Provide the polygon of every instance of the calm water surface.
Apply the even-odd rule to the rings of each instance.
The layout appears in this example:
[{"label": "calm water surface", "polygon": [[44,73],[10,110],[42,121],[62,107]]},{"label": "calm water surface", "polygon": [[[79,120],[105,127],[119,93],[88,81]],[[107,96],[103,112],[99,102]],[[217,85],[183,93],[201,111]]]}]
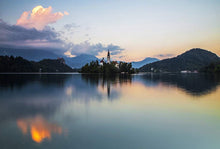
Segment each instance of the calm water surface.
[{"label": "calm water surface", "polygon": [[192,74],[141,74],[129,76],[117,76],[108,78],[96,75],[66,74],[0,74],[0,148],[3,149],[68,149],[220,149],[220,77],[216,75]]}]

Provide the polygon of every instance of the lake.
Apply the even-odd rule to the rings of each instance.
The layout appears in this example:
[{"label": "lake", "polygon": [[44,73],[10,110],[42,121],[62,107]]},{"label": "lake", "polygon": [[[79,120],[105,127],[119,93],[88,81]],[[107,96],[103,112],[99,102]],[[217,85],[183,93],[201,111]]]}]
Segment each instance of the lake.
[{"label": "lake", "polygon": [[104,77],[100,75],[72,74],[0,74],[0,148],[3,149],[76,149],[220,149],[220,76],[216,75],[198,74],[140,74],[128,76],[124,75],[109,77]]}]

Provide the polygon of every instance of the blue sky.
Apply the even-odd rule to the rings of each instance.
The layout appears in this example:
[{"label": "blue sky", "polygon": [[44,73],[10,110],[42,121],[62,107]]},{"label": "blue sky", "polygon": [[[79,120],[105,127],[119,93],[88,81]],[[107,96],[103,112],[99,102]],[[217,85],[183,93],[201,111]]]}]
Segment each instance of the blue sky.
[{"label": "blue sky", "polygon": [[[5,22],[11,25],[14,25],[20,17],[23,12],[30,11],[39,4],[45,8],[52,7],[54,13],[67,11],[70,15],[66,15],[52,24],[48,24],[49,26],[54,28],[57,32],[63,32],[61,38],[65,39],[66,42],[70,43],[83,45],[86,42],[93,46],[100,43],[106,47],[109,45],[115,45],[123,49],[119,55],[121,57],[123,56],[125,60],[140,60],[148,56],[152,57],[165,58],[167,57],[159,57],[159,55],[177,55],[192,48],[202,48],[207,49],[220,55],[220,0],[183,0],[185,1],[169,0],[166,1],[158,0],[76,0],[60,1],[62,0],[1,0],[0,4],[0,18]],[[64,30],[65,24],[72,25],[71,33]],[[88,50],[81,50],[87,52],[92,49],[88,47]],[[76,49],[80,52],[80,48]],[[74,49],[72,49],[73,53],[74,55]],[[103,53],[100,52],[101,57]]]}]

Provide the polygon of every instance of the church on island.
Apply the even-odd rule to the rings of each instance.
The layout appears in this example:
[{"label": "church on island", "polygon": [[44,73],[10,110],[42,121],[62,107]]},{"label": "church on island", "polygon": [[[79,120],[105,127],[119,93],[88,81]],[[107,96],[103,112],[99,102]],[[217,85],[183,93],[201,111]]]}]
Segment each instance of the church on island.
[{"label": "church on island", "polygon": [[[107,62],[105,63],[109,64],[113,64],[115,67],[119,68],[119,65],[117,61],[112,61],[111,63],[110,57],[110,53],[108,49],[107,56]],[[103,57],[99,64],[101,66],[103,66],[105,62],[104,58]]]},{"label": "church on island", "polygon": [[110,75],[118,73],[126,74],[130,74],[135,73],[135,71],[133,67],[132,69],[132,65],[133,64],[120,61],[120,62],[115,61],[111,61],[111,55],[109,50],[108,49],[107,55],[107,59],[103,58],[99,61],[100,60],[92,61],[89,63],[88,63],[82,67],[80,72],[83,73],[102,73],[106,75]]}]

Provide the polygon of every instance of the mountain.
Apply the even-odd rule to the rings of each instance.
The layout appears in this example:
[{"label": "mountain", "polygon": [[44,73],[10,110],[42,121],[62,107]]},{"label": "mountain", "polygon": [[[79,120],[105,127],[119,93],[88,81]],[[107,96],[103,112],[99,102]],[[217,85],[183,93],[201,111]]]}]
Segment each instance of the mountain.
[{"label": "mountain", "polygon": [[34,49],[21,49],[5,48],[0,48],[0,55],[4,56],[8,55],[6,56],[12,56],[17,57],[19,56],[24,58],[25,59],[32,61],[39,61],[45,59],[56,59],[61,56],[58,55],[51,51],[46,50]]},{"label": "mountain", "polygon": [[91,62],[92,61],[100,60],[98,58],[92,55],[86,54],[82,54],[80,55],[79,55],[75,57],[69,58],[71,57],[66,57],[64,58],[66,62],[66,64],[72,67],[73,68],[80,68],[86,64]]},{"label": "mountain", "polygon": [[90,63],[92,61],[99,60],[95,56],[87,54],[82,54],[72,58],[66,56],[61,54],[57,54],[53,52],[53,49],[50,50],[52,51],[37,49],[22,49],[4,48],[0,47],[0,55],[5,56],[10,56],[19,57],[19,56],[30,61],[40,61],[44,59],[56,59],[59,57],[63,57],[65,60],[67,65],[68,65],[73,68],[80,68],[86,64],[86,63]]},{"label": "mountain", "polygon": [[139,68],[147,64],[155,62],[160,60],[156,58],[146,57],[148,58],[143,59],[145,60],[134,62],[130,62],[132,63],[132,67],[135,68]]},{"label": "mountain", "polygon": [[68,66],[64,63],[63,59],[53,59],[55,60],[50,59],[46,59],[38,62],[30,61],[27,60],[22,58],[23,57],[4,56],[0,56],[0,72],[40,72],[38,71],[45,72],[71,72],[74,70]]},{"label": "mountain", "polygon": [[215,62],[219,60],[219,57],[215,54],[209,51],[203,49],[195,48],[196,49],[192,49],[176,57],[168,59],[165,59],[160,61],[145,65],[139,69],[140,71],[145,72],[179,72],[185,70],[187,70],[192,71],[201,69],[201,68],[206,66],[213,62]]}]

